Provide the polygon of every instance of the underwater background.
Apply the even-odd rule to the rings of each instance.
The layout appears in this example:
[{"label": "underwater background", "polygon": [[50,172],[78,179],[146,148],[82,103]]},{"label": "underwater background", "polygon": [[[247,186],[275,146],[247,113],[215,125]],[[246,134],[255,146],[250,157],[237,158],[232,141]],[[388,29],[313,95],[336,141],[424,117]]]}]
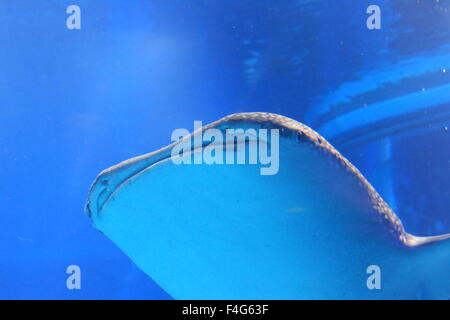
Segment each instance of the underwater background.
[{"label": "underwater background", "polygon": [[[450,232],[449,200],[450,190],[450,0],[341,1],[297,0],[229,0],[142,0],[138,1],[88,0],[43,0],[35,2],[16,0],[0,1],[0,299],[171,299],[169,295],[139,269],[107,238],[93,228],[83,209],[91,183],[100,171],[123,160],[155,150],[170,143],[170,135],[175,128],[193,129],[193,120],[201,120],[205,125],[231,113],[257,111],[278,113],[305,123],[320,133],[357,167],[400,217],[409,232],[418,235],[432,235]],[[82,290],[68,290],[66,267],[78,264],[82,273]],[[67,7],[74,4],[81,8],[81,30],[71,30],[66,27]],[[381,7],[381,29],[369,29],[366,24],[370,4]]]}]

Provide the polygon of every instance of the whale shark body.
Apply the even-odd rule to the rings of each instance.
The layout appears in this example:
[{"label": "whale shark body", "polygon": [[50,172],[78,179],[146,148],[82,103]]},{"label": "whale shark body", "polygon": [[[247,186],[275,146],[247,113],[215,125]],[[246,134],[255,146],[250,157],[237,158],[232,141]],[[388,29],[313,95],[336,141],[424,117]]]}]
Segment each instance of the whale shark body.
[{"label": "whale shark body", "polygon": [[[276,114],[260,113],[243,113],[228,116],[203,128],[225,131],[231,128],[279,129],[279,171],[272,175],[261,175],[259,166],[250,164],[176,164],[171,160],[173,148],[194,136],[195,132],[179,141],[157,151],[123,162],[100,173],[91,188],[86,208],[94,226],[108,237],[146,273],[173,297],[180,299],[450,299],[450,234],[431,237],[417,237],[406,232],[400,220],[358,170],[315,131],[296,121]],[[188,150],[194,154],[205,146],[203,141]],[[370,285],[373,275],[369,270],[378,270],[375,288]],[[256,135],[243,141],[261,138]]]}]

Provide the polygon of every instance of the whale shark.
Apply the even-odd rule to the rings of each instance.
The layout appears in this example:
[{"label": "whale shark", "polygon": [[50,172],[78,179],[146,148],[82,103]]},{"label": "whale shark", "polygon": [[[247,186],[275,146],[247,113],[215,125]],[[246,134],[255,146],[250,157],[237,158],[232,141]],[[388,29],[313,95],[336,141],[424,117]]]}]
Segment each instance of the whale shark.
[{"label": "whale shark", "polygon": [[[86,205],[86,211],[93,225],[119,247],[134,263],[175,299],[450,299],[450,234],[422,237],[408,233],[399,218],[358,170],[317,132],[295,120],[276,114],[254,112],[233,114],[198,129],[160,150],[127,160],[101,172],[92,184]],[[260,134],[262,128],[279,132],[278,149],[279,164],[276,174],[262,175],[259,164],[175,163],[172,152],[183,143],[195,141],[185,149],[191,156],[203,151],[207,145],[223,146],[230,141],[192,139],[209,128],[223,133],[231,129],[255,129],[242,140],[233,140],[234,145],[262,139],[269,146],[276,141]],[[236,148],[226,149],[236,154],[249,148]]]}]

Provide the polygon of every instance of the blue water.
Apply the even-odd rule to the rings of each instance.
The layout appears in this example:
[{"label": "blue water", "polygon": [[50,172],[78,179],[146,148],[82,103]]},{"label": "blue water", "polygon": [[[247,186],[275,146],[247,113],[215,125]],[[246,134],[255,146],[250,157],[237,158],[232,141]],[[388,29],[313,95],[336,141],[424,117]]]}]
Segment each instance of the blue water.
[{"label": "blue water", "polygon": [[[450,232],[449,202],[450,196],[450,94],[446,94],[450,79],[450,3],[446,1],[376,1],[354,0],[341,1],[287,0],[232,1],[180,0],[125,1],[101,0],[44,0],[31,5],[27,0],[0,2],[0,202],[0,298],[115,299],[166,299],[170,297],[139,269],[110,241],[92,227],[84,212],[84,205],[90,185],[100,171],[123,160],[154,150],[169,143],[171,132],[177,128],[192,129],[194,119],[206,124],[230,113],[250,111],[274,112],[299,120],[319,131],[360,170],[401,217],[408,231],[421,235]],[[66,268],[74,264],[80,266],[82,273],[82,290],[68,290]],[[382,11],[381,30],[368,30],[366,8],[371,4],[378,4]],[[66,9],[71,3],[81,7],[81,30],[68,30]]]}]

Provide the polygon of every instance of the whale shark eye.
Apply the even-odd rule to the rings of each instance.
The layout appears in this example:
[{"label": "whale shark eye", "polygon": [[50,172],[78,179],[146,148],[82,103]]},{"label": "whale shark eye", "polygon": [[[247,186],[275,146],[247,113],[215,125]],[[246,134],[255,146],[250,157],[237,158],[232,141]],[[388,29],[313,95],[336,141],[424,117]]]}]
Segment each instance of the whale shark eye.
[{"label": "whale shark eye", "polygon": [[306,142],[306,136],[303,132],[299,131],[298,131],[295,136],[295,140],[297,143],[301,143]]}]

